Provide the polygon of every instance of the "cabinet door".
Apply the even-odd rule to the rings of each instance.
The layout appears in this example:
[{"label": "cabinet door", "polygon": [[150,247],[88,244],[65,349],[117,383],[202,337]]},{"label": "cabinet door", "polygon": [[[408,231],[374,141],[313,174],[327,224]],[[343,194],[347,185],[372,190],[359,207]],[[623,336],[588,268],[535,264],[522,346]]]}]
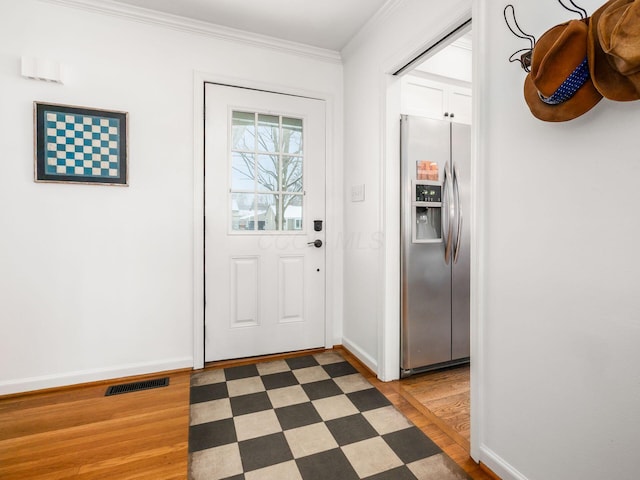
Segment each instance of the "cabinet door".
[{"label": "cabinet door", "polygon": [[[470,89],[456,86],[451,86],[448,93],[448,106],[450,117],[452,122],[470,125],[472,117],[472,108],[471,93]],[[450,116],[453,112],[453,117]]]},{"label": "cabinet door", "polygon": [[445,119],[456,123],[471,124],[471,88],[446,83],[413,76],[405,76],[402,81],[402,95],[401,110],[402,114],[426,117],[440,120]]},{"label": "cabinet door", "polygon": [[447,104],[447,93],[443,85],[435,82],[413,77],[404,77],[402,85],[402,95],[401,114],[421,116],[440,120],[444,118],[444,114]]}]

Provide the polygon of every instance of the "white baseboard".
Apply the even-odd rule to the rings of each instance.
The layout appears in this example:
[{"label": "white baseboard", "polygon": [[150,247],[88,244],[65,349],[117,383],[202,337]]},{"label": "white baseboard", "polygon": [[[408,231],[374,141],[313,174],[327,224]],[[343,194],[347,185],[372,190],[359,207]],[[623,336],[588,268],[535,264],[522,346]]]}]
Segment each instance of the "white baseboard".
[{"label": "white baseboard", "polygon": [[19,379],[0,382],[0,395],[5,395],[85,383],[138,375],[148,374],[193,367],[193,357],[170,359],[160,362],[149,362],[119,366],[111,368],[94,369]]},{"label": "white baseboard", "polygon": [[527,478],[498,455],[485,445],[480,445],[480,461],[488,467],[503,480],[528,480]]},{"label": "white baseboard", "polygon": [[373,358],[357,345],[344,337],[342,339],[342,345],[354,355],[361,362],[374,372],[378,374],[377,360]]}]

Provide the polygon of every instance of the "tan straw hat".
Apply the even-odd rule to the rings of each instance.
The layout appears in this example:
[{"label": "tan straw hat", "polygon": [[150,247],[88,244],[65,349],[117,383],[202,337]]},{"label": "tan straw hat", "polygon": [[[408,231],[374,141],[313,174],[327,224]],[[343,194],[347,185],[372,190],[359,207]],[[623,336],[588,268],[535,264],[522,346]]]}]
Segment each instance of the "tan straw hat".
[{"label": "tan straw hat", "polygon": [[524,90],[524,97],[533,115],[541,120],[555,122],[571,120],[585,113],[598,103],[602,98],[590,78],[587,56],[588,19],[574,20],[555,26],[543,34],[534,47],[530,72],[525,79]]},{"label": "tan straw hat", "polygon": [[605,97],[611,100],[622,101],[640,100],[640,0],[610,0],[593,13],[589,27],[588,42],[588,58],[592,80],[599,92]]}]

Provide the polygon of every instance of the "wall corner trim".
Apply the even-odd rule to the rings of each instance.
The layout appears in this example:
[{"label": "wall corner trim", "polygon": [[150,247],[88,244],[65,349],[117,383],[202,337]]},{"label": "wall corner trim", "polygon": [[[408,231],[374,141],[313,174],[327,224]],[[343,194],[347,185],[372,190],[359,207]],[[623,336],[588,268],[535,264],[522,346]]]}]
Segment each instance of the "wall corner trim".
[{"label": "wall corner trim", "polygon": [[488,467],[503,480],[529,480],[521,473],[484,444],[480,446],[480,461]]},{"label": "wall corner trim", "polygon": [[347,54],[358,44],[369,35],[370,32],[375,30],[379,25],[399,7],[403,0],[387,0],[374,16],[368,20],[365,24],[346,44],[341,51]]},{"label": "wall corner trim", "polygon": [[379,375],[377,361],[369,355],[360,347],[356,344],[345,337],[342,337],[342,345],[351,353],[358,358],[358,360],[368,367],[372,371]]}]

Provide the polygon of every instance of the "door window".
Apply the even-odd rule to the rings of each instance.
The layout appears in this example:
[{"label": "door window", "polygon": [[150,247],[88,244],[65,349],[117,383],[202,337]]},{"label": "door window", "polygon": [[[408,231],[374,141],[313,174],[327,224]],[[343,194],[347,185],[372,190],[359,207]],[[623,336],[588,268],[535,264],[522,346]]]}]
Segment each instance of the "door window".
[{"label": "door window", "polygon": [[229,156],[231,163],[231,186],[230,191],[231,229],[234,233],[303,231],[303,216],[303,167],[304,163],[303,140],[303,119],[254,112],[232,111],[231,151]]}]

